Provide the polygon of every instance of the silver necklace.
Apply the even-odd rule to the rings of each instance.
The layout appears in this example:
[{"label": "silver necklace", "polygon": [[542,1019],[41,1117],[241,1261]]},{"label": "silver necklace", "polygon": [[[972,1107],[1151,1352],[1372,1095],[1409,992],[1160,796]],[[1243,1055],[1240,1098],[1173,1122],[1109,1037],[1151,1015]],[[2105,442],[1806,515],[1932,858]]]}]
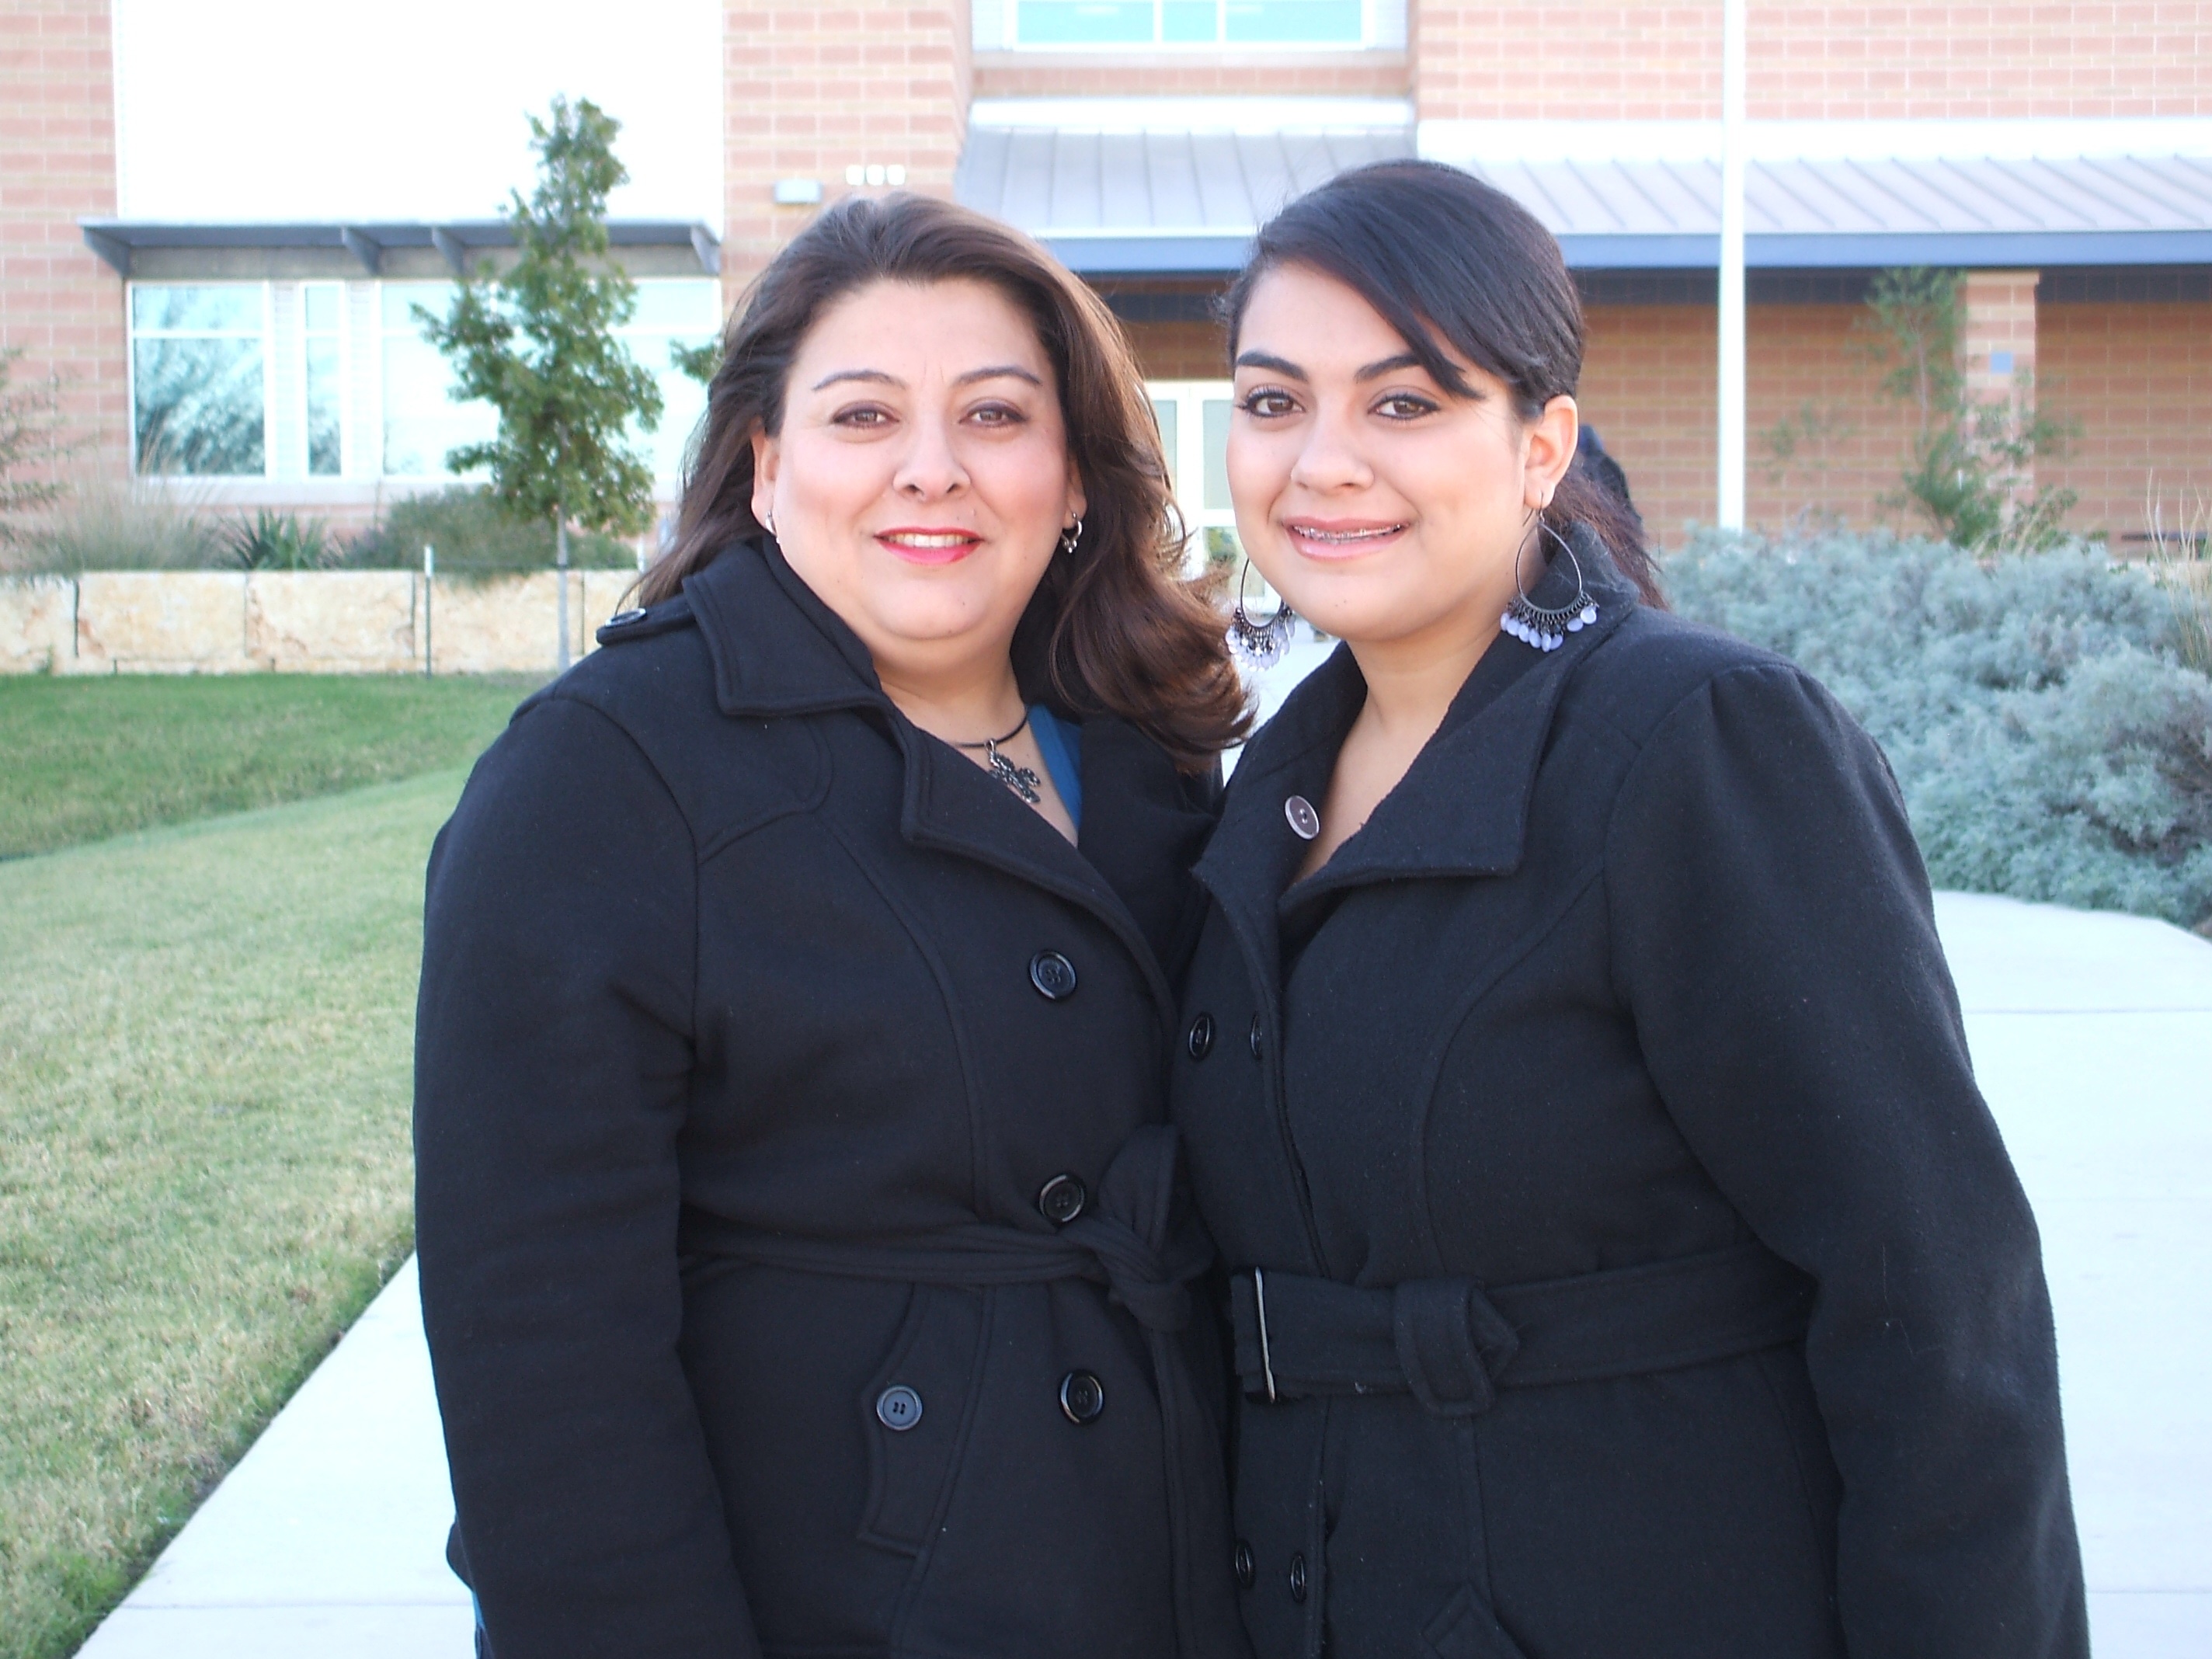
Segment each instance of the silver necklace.
[{"label": "silver necklace", "polygon": [[991,775],[1024,801],[1033,805],[1042,803],[1038,775],[1032,769],[1014,762],[1000,753],[998,745],[1009,742],[1028,726],[1030,720],[1026,709],[1020,721],[1005,735],[974,742],[958,742],[953,746],[969,750],[981,749],[987,751],[986,767]]}]

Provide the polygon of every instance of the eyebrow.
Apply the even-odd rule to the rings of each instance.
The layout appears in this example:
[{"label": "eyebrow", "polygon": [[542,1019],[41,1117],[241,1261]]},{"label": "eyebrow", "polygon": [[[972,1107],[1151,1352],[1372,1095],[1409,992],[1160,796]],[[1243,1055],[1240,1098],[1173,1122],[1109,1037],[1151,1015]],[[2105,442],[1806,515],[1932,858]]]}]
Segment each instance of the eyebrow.
[{"label": "eyebrow", "polygon": [[[840,382],[856,381],[885,385],[904,389],[907,383],[895,376],[878,369],[854,368],[835,371],[815,383],[811,389],[817,391]],[[1017,365],[994,365],[969,371],[957,377],[954,385],[964,386],[994,378],[1014,378],[1041,387],[1044,383],[1034,372]]]},{"label": "eyebrow", "polygon": [[[1240,354],[1235,367],[1265,369],[1301,380],[1309,380],[1310,376],[1303,367],[1266,352],[1254,351]],[[1363,383],[1406,368],[1425,368],[1425,365],[1417,355],[1408,350],[1365,365],[1355,371],[1354,380]]]}]

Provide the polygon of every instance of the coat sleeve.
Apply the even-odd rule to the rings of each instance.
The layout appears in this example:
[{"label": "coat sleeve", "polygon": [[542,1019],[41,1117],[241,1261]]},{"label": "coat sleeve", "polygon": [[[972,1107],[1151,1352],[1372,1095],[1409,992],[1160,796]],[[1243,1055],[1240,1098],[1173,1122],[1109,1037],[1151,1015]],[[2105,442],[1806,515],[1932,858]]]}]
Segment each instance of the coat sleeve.
[{"label": "coat sleeve", "polygon": [[497,1659],[551,1655],[738,1658],[758,1652],[696,1411],[678,1359],[678,1140],[686,1110],[696,948],[696,863],[690,830],[657,771],[617,725],[586,703],[555,694],[524,713],[481,761],[430,859],[416,1049],[417,1236],[424,1310],[459,1516],[459,1539]]},{"label": "coat sleeve", "polygon": [[1807,676],[1780,664],[1730,667],[1667,714],[1625,783],[1608,830],[1607,873],[1616,981],[1656,1087],[1692,1149],[1763,1243],[1819,1282],[1806,1358],[1843,1486],[1836,1578],[1841,1619],[1852,1659],[1923,1654],[2011,1659],[2087,1654],[2083,1589],[2063,1455],[2052,1321],[2033,1216],[1972,1073],[1958,1002],[1936,931],[1928,882],[1893,781],[1874,742]]}]

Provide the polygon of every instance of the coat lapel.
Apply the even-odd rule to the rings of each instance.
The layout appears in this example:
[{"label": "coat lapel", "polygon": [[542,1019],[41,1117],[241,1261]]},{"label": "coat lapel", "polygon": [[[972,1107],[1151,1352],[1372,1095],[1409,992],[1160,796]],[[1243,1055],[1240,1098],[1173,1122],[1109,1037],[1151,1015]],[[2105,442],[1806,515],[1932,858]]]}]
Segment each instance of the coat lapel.
[{"label": "coat lapel", "polygon": [[866,647],[788,566],[772,541],[763,538],[730,548],[684,584],[714,660],[719,707],[732,718],[789,716],[848,709],[872,713],[901,750],[905,768],[899,830],[908,843],[962,856],[1002,871],[1090,910],[1117,934],[1138,962],[1158,1002],[1170,1018],[1174,1010],[1153,930],[1135,912],[1158,906],[1144,890],[1159,881],[1145,874],[1169,858],[1182,870],[1203,839],[1206,817],[1177,811],[1158,772],[1173,773],[1164,757],[1133,729],[1109,718],[1085,724],[1083,744],[1085,810],[1085,857],[1035,812],[957,751],[912,725],[882,690]]}]

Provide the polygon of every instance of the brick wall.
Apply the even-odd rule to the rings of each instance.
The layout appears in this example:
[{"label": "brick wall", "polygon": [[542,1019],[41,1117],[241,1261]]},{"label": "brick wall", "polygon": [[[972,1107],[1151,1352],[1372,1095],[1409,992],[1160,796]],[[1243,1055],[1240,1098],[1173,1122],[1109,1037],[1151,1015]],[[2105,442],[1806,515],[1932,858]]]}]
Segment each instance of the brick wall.
[{"label": "brick wall", "polygon": [[977,54],[975,89],[977,97],[1091,97],[1107,90],[1121,95],[1316,95],[1402,98],[1409,94],[1412,70],[1403,52],[1164,54],[1000,52]]},{"label": "brick wall", "polygon": [[[1851,331],[1856,305],[1755,305],[1747,309],[1747,520],[1754,526],[1777,529],[1806,518],[1833,518],[1854,525],[1897,520],[1877,500],[1897,487],[1910,438],[1910,414],[1879,392],[1878,374],[1855,349]],[[1580,406],[1626,473],[1648,528],[1662,544],[1678,544],[1686,525],[1716,519],[1717,313],[1712,307],[1692,305],[1591,306]],[[1793,453],[1784,458],[1775,435],[1786,425]]]},{"label": "brick wall", "polygon": [[112,38],[107,0],[9,0],[0,9],[0,346],[21,349],[12,375],[16,386],[40,384],[58,374],[68,437],[87,446],[76,462],[112,474],[124,471],[129,430],[122,283],[84,245],[76,222],[82,216],[112,216],[116,204]]},{"label": "brick wall", "polygon": [[2080,530],[2108,532],[2117,551],[2126,550],[2125,535],[2147,530],[2147,496],[2162,497],[2165,526],[2212,530],[2212,303],[2135,302],[2043,304],[2039,312],[2039,380],[2044,406],[2078,421],[2081,432],[2067,459],[2039,468],[2039,478],[2075,490],[2081,499],[2067,522]]},{"label": "brick wall", "polygon": [[814,208],[775,206],[772,185],[784,177],[819,179],[826,204],[852,192],[844,178],[851,164],[902,165],[908,188],[948,196],[965,133],[965,113],[971,76],[968,0],[934,5],[834,3],[727,6],[724,9],[726,190],[725,290],[732,298],[813,216]]},{"label": "brick wall", "polygon": [[[2212,114],[2212,5],[2195,0],[2094,4],[1805,4],[1795,0],[1759,0],[1748,7],[1748,109],[1753,119]],[[1688,118],[1717,117],[1720,94],[1720,0],[1667,4],[1456,5],[1418,0],[1413,9],[1415,92],[1423,118]]]}]

